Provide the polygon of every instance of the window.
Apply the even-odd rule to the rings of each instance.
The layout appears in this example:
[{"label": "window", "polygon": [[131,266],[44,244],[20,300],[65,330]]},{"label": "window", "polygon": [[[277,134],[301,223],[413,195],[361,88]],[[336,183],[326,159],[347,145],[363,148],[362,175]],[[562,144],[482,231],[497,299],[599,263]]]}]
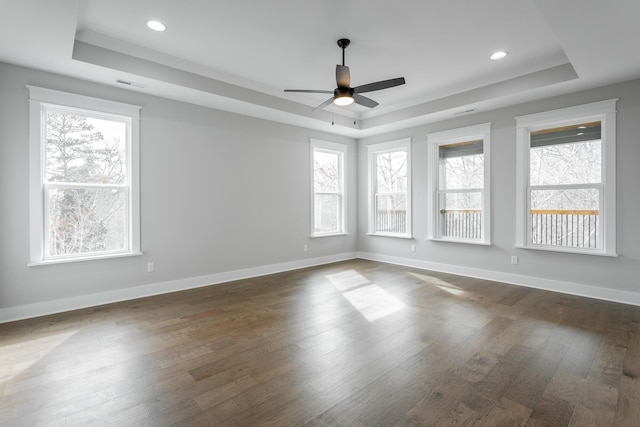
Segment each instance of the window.
[{"label": "window", "polygon": [[518,245],[529,248],[616,256],[615,236],[615,99],[580,106],[525,116],[517,117],[518,157]]},{"label": "window", "polygon": [[369,164],[369,209],[370,213],[369,224],[369,234],[411,238],[411,232],[410,143],[409,139],[368,146]]},{"label": "window", "polygon": [[490,123],[428,134],[431,177],[429,184],[429,198],[432,214],[428,216],[429,239],[484,244],[490,244],[490,187],[489,183]]},{"label": "window", "polygon": [[311,159],[312,181],[312,237],[316,237],[341,234],[346,234],[345,217],[345,185],[344,181],[345,171],[345,161],[347,149],[346,145],[339,144],[316,140],[311,140]]},{"label": "window", "polygon": [[140,254],[139,224],[138,165],[138,129],[139,107],[36,87],[28,86],[30,97],[30,265]]}]

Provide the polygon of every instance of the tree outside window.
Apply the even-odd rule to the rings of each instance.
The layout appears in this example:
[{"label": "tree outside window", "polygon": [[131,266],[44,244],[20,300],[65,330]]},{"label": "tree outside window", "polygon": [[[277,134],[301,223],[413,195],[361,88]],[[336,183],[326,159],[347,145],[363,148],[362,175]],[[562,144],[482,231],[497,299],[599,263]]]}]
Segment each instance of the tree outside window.
[{"label": "tree outside window", "polygon": [[126,187],[127,177],[126,140],[127,127],[125,122],[97,118],[47,107],[46,112],[46,145],[45,204],[48,208],[47,239],[46,251],[49,257],[127,250]]}]

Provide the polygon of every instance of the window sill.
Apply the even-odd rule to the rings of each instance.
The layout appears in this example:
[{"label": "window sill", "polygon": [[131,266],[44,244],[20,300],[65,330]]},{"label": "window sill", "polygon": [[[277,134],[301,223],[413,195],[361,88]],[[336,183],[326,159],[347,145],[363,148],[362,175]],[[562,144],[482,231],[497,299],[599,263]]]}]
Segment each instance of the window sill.
[{"label": "window sill", "polygon": [[473,245],[484,246],[491,246],[492,244],[490,241],[472,240],[453,239],[439,238],[428,238],[428,240],[438,242],[457,243]]},{"label": "window sill", "polygon": [[50,259],[41,261],[31,262],[26,265],[29,267],[68,263],[76,262],[97,260],[128,257],[139,256],[144,254],[141,252],[136,252],[132,253],[123,253],[104,255],[87,256],[70,258],[64,258]]},{"label": "window sill", "polygon": [[390,234],[382,233],[381,233],[367,233],[368,236],[383,237],[388,237],[413,240],[413,236],[409,235]]},{"label": "window sill", "polygon": [[329,237],[340,236],[345,236],[349,235],[349,233],[343,232],[339,233],[331,233],[321,234],[311,235],[308,237],[313,239],[317,238]]},{"label": "window sill", "polygon": [[582,250],[570,248],[564,248],[548,246],[541,246],[519,245],[515,245],[514,247],[519,249],[523,249],[549,252],[575,254],[596,256],[613,257],[613,258],[618,257],[618,253],[609,253],[602,250]]}]

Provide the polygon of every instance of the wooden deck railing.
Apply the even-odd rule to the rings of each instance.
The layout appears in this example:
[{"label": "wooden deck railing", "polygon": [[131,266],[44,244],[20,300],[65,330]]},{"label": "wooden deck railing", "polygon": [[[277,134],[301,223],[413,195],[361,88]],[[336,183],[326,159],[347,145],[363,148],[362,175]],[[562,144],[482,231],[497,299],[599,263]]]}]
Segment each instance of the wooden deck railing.
[{"label": "wooden deck railing", "polygon": [[440,224],[441,228],[440,232],[442,237],[461,239],[482,239],[482,211],[474,209],[441,209],[440,213],[444,215],[443,222]]},{"label": "wooden deck railing", "polygon": [[531,244],[583,248],[596,248],[598,245],[599,233],[599,210],[531,210]]},{"label": "wooden deck railing", "polygon": [[[542,245],[584,248],[594,248],[598,247],[599,229],[599,210],[531,210],[531,243],[535,245]],[[439,211],[443,215],[440,232],[443,237],[463,239],[480,239],[482,235],[482,210],[468,209],[444,209]]]},{"label": "wooden deck railing", "polygon": [[[543,245],[582,248],[598,248],[599,230],[599,210],[530,210],[531,220],[531,243],[535,245]],[[443,215],[440,232],[443,237],[462,239],[482,239],[482,211],[474,209],[443,209],[439,211]],[[406,232],[406,211],[402,210],[378,211],[376,215],[376,232],[402,233]]]},{"label": "wooden deck railing", "polygon": [[390,210],[392,211],[383,210],[376,212],[376,218],[375,231],[385,233],[406,233],[406,219],[407,215],[405,210]]}]

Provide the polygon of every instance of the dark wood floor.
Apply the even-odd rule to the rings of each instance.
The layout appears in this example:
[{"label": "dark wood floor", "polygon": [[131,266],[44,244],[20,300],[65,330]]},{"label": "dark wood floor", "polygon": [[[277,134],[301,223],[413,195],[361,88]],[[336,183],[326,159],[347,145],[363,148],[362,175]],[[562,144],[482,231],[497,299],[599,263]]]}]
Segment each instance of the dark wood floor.
[{"label": "dark wood floor", "polygon": [[640,426],[640,308],[375,262],[358,260],[0,325],[0,425],[75,426],[106,425],[128,426],[287,425],[344,426],[519,426]]}]

